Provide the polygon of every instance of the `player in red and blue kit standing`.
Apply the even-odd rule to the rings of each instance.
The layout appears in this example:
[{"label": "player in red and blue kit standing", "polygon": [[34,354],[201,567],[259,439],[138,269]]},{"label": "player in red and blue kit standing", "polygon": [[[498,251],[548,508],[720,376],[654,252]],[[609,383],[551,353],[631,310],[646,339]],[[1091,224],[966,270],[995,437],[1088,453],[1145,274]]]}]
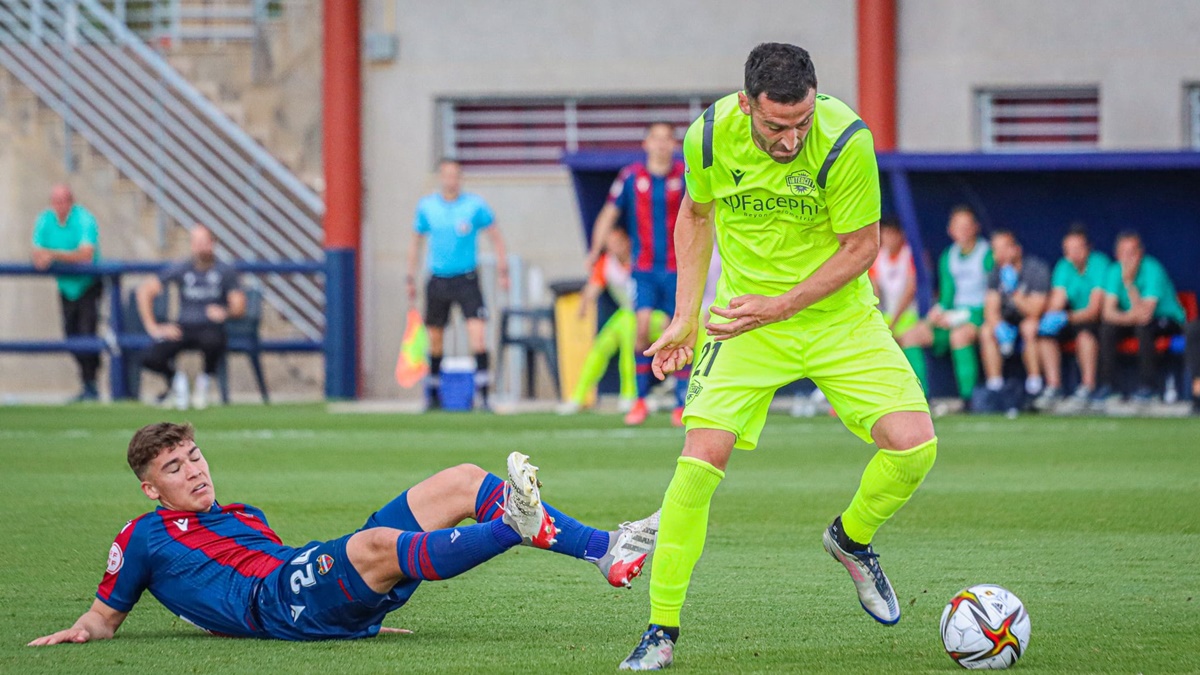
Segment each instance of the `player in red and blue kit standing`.
[{"label": "player in red and blue kit standing", "polygon": [[[606,203],[595,221],[587,268],[591,269],[600,254],[609,232],[622,220],[632,242],[633,273],[636,291],[638,396],[625,418],[625,424],[636,425],[644,422],[648,414],[645,399],[650,387],[651,358],[643,355],[650,342],[649,329],[652,315],[655,310],[674,316],[677,272],[674,239],[674,226],[684,194],[684,163],[674,157],[677,144],[673,125],[657,121],[647,127],[643,143],[646,160],[624,167],[613,184]],[[679,427],[682,423],[682,413],[690,368],[676,371],[676,405],[672,421]]]},{"label": "player in red and blue kit standing", "polygon": [[[175,615],[209,633],[226,636],[303,640],[363,638],[400,630],[381,627],[384,616],[404,605],[422,581],[452,578],[522,543],[593,562],[613,586],[626,586],[639,574],[656,538],[658,514],[606,533],[586,526],[540,501],[536,469],[520,452],[509,455],[507,482],[471,464],[446,469],[416,485],[370,516],[360,530],[337,539],[294,547],[283,544],[259,509],[243,504],[218,504],[205,458],[195,442],[192,426],[161,423],[139,429],[129,445],[128,460],[147,497],[160,503],[160,507],[125,524],[111,547],[105,572],[92,606],[70,628],[32,641],[31,647],[111,638],[146,589]],[[458,524],[471,517],[477,524]]]}]

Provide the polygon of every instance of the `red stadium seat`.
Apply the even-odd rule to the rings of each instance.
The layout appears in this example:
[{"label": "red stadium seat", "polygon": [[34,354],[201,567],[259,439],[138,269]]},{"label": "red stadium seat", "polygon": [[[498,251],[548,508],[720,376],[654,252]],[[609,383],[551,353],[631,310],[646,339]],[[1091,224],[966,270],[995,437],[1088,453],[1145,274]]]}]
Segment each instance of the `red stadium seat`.
[{"label": "red stadium seat", "polygon": [[[1196,320],[1200,315],[1200,305],[1196,291],[1178,291],[1177,296],[1179,302],[1185,311],[1185,315],[1188,322]],[[1118,343],[1118,353],[1125,355],[1137,355],[1137,341],[1135,337],[1130,337]],[[1165,353],[1171,350],[1173,337],[1169,336],[1162,336],[1157,339],[1155,346],[1158,353]],[[1075,353],[1076,347],[1074,340],[1063,345],[1062,352],[1070,354]]]}]

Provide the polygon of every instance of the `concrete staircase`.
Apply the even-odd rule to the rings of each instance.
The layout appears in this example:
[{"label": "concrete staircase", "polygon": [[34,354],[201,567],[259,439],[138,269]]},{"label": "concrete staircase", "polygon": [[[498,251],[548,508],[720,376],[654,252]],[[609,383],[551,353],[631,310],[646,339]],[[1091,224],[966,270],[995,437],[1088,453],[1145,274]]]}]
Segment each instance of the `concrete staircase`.
[{"label": "concrete staircase", "polygon": [[[0,68],[0,260],[26,259],[33,220],[46,206],[51,184],[69,182],[79,201],[95,214],[101,226],[101,250],[105,257],[115,259],[167,259],[187,255],[186,232],[181,228],[164,224],[170,222],[147,195],[77,134],[68,133],[62,119],[8,72]],[[269,25],[258,42],[177,42],[166,53],[173,66],[307,184],[320,192],[320,64],[319,1],[299,0],[288,2],[288,14]],[[48,338],[60,335],[57,295],[52,281],[40,278],[0,278],[0,338]],[[77,387],[74,363],[67,355],[28,356],[0,355],[0,397],[16,395],[37,400],[71,392]],[[273,393],[282,397],[318,397],[322,387],[322,365],[319,355],[271,355],[264,362]],[[296,331],[281,315],[267,307],[262,328],[266,338],[297,337]],[[254,383],[236,355],[231,373],[235,397],[253,398]],[[142,391],[156,392],[159,384],[150,382]],[[137,278],[128,277],[125,288],[131,288]]]}]

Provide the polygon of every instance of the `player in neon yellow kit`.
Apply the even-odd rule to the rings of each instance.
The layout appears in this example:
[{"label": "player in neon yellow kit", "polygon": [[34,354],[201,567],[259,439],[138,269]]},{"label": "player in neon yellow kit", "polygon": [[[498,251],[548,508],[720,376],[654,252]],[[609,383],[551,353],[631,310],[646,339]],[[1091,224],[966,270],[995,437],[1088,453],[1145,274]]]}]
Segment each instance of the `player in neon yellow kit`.
[{"label": "player in neon yellow kit", "polygon": [[[688,189],[675,230],[679,274],[676,313],[662,336],[647,350],[659,377],[694,361],[684,418],[687,430],[683,452],[665,496],[651,587],[651,624],[621,669],[654,670],[671,664],[690,576],[704,546],[710,501],[734,448],[754,449],[776,388],[808,376],[822,389],[846,426],[863,440],[879,445],[849,506],[823,534],[824,548],[850,571],[862,607],[879,622],[890,625],[901,618],[896,597],[870,545],[875,533],[912,495],[934,463],[937,442],[921,386],[879,312],[866,272],[879,252],[880,193],[872,136],[855,113],[839,100],[817,93],[815,71],[807,51],[793,45],[769,43],[756,46],[745,63],[745,90],[716,101],[688,130],[684,145]],[[714,232],[724,263],[712,316],[702,332],[698,317]]]}]

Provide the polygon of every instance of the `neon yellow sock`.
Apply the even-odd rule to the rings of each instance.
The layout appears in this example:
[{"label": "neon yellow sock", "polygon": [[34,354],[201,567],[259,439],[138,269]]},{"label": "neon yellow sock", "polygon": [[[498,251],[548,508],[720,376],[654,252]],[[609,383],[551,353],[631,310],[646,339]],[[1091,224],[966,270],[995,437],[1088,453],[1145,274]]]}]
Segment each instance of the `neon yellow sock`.
[{"label": "neon yellow sock", "polygon": [[632,320],[632,313],[627,310],[618,310],[603,326],[594,338],[592,347],[586,356],[581,368],[580,377],[572,396],[574,402],[581,404],[585,401],[589,393],[602,378],[612,356],[623,346],[624,338],[622,331],[629,332],[634,340],[635,324],[631,328],[621,315],[624,311]]},{"label": "neon yellow sock", "polygon": [[636,315],[630,310],[621,309],[616,313],[622,315],[619,334],[620,340],[619,366],[620,384],[620,397],[627,401],[633,401],[637,396],[637,381],[635,352],[636,348]]},{"label": "neon yellow sock", "polygon": [[679,458],[676,471],[664,498],[650,584],[651,613],[650,623],[677,628],[680,624],[680,615],[693,569],[701,555],[705,541],[711,497],[725,474],[707,462],[687,456]]},{"label": "neon yellow sock", "polygon": [[846,535],[856,542],[869,544],[878,529],[906,503],[919,486],[933,465],[936,457],[937,437],[910,449],[901,451],[880,449],[868,464],[863,474],[859,488],[846,511],[842,515],[842,522]]}]

